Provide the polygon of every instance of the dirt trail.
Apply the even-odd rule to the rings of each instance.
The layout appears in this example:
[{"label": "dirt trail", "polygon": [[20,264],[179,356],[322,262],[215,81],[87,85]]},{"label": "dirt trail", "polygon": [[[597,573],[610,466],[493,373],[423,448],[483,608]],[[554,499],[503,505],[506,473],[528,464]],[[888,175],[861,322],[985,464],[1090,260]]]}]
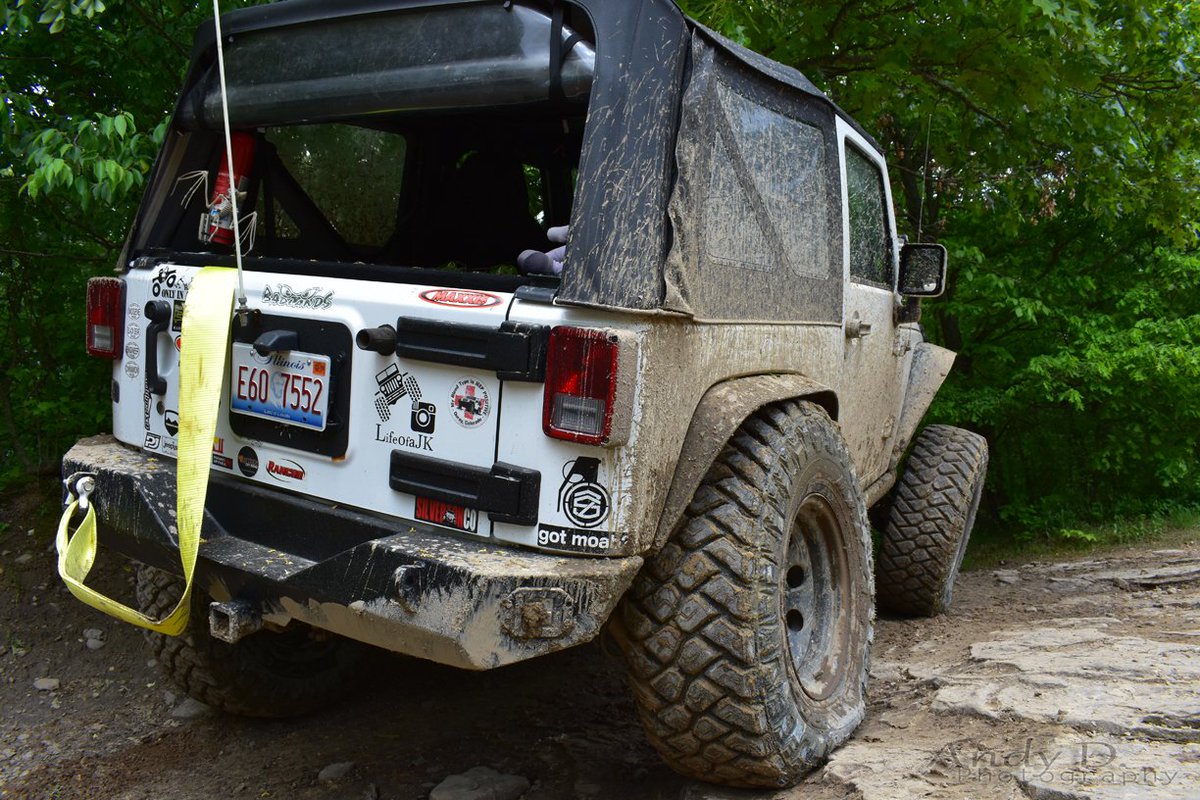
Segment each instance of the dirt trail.
[{"label": "dirt trail", "polygon": [[[0,797],[207,800],[211,798],[424,799],[445,777],[481,765],[529,779],[525,800],[584,798],[723,800],[729,798],[902,800],[921,797],[981,800],[993,798],[1200,798],[1200,545],[1192,539],[1171,550],[1132,550],[1066,563],[1036,563],[962,575],[953,614],[933,620],[879,620],[868,718],[851,742],[800,787],[785,792],[740,793],[687,782],[664,767],[642,737],[616,661],[596,644],[492,673],[474,674],[397,658],[385,657],[355,697],[331,711],[298,721],[266,722],[227,718],[185,701],[160,677],[138,632],[88,609],[66,594],[54,573],[46,518],[31,522],[45,497],[4,507],[0,541]],[[347,761],[354,764],[338,779],[319,779],[322,768]],[[129,583],[129,573],[111,567],[104,579],[114,588]]]}]

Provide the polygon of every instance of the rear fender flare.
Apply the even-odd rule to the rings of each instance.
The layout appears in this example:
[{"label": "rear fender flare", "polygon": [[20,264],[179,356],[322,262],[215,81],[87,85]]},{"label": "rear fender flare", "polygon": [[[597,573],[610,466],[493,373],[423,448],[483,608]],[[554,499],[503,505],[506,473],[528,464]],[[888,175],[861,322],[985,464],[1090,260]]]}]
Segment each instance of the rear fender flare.
[{"label": "rear fender flare", "polygon": [[654,552],[663,546],[678,523],[703,478],[727,442],[744,420],[766,405],[789,399],[804,399],[821,406],[835,422],[839,413],[836,393],[828,387],[800,374],[763,374],[730,379],[710,387],[701,399],[694,413],[682,446],[666,501],[656,529],[653,545]]}]

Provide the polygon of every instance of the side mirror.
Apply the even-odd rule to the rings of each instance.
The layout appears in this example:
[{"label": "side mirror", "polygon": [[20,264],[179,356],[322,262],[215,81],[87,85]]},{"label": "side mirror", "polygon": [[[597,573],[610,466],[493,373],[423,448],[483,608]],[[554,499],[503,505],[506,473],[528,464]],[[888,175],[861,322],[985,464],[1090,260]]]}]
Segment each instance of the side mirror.
[{"label": "side mirror", "polygon": [[936,297],[941,295],[945,288],[947,253],[946,248],[939,244],[927,244],[905,243],[900,254],[899,292],[902,296],[915,297]]}]

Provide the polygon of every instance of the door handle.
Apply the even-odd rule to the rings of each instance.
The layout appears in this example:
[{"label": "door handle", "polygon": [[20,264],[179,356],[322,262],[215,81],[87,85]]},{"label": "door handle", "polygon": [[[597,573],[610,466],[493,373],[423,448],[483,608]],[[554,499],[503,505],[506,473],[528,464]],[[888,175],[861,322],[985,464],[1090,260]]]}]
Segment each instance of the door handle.
[{"label": "door handle", "polygon": [[167,381],[158,374],[157,353],[157,340],[158,334],[169,329],[172,318],[172,307],[169,302],[162,300],[152,300],[147,302],[144,311],[148,321],[146,328],[146,355],[145,359],[146,375],[146,386],[152,394],[165,396],[167,389]]},{"label": "door handle", "polygon": [[870,334],[872,330],[872,326],[857,319],[847,321],[845,328],[845,335],[847,339],[860,339]]}]

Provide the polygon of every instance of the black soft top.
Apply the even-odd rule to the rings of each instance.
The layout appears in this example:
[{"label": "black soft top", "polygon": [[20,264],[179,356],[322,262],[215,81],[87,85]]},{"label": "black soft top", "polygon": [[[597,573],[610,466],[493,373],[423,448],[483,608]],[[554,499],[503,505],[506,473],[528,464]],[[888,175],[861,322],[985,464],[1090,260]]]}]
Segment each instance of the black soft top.
[{"label": "black soft top", "polygon": [[[652,19],[667,23],[675,34],[668,37],[649,35],[644,26],[632,26],[634,39],[645,38],[645,45],[672,39],[685,28],[699,31],[716,46],[735,58],[749,69],[828,104],[840,116],[873,144],[874,139],[797,69],[772,60],[732,41],[685,15],[672,0],[572,0],[571,4],[584,8],[596,23],[598,47],[614,38],[628,39],[631,34],[629,20]],[[328,20],[407,9],[450,6],[507,4],[507,0],[369,0],[342,0],[334,5],[325,0],[280,0],[269,4],[231,11],[222,16],[222,27],[227,36],[265,29],[324,22]],[[215,29],[210,21],[201,25],[194,38],[192,60],[203,60],[214,45]],[[554,3],[524,0],[523,4],[549,10]]]},{"label": "black soft top", "polygon": [[[672,0],[574,0],[569,4],[540,0],[520,0],[519,4],[554,15],[556,6],[569,5],[587,15],[595,34],[595,69],[571,225],[571,268],[564,272],[558,299],[562,302],[639,311],[662,310],[667,290],[662,267],[673,240],[667,209],[675,176],[675,146],[695,39],[724,54],[741,81],[773,85],[777,91],[820,106],[846,121],[874,145],[872,138],[798,70],[782,65],[734,43],[685,16]],[[286,0],[223,14],[222,31],[235,47],[239,36],[261,30],[313,25],[335,19],[427,8],[511,5],[492,0],[306,0]],[[197,31],[185,93],[215,61],[214,27],[210,20]]]}]

